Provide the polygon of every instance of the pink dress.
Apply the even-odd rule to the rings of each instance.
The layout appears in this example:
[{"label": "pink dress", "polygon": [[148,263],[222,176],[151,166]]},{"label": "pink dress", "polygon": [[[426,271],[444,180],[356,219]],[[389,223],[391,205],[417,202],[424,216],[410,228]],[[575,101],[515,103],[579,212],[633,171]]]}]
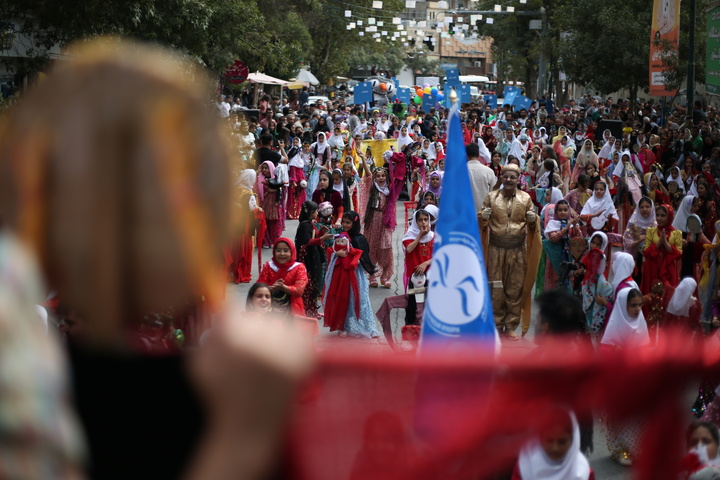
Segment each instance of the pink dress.
[{"label": "pink dress", "polygon": [[[379,275],[382,283],[387,283],[394,273],[392,241],[392,237],[393,231],[386,227],[383,222],[383,218],[385,214],[385,210],[388,205],[388,197],[381,192],[377,192],[378,203],[374,208],[368,204],[364,224],[364,234],[370,244],[370,256],[371,260],[376,267],[376,272],[371,278],[371,282],[376,281]],[[363,190],[368,193],[368,199],[371,189],[375,189],[374,182],[372,176],[368,175],[362,179]]]}]

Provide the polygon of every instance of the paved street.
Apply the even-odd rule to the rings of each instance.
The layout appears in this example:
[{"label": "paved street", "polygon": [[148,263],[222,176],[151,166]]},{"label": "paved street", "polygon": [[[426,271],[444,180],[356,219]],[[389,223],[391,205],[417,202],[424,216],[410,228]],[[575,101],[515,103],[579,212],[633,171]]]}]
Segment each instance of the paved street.
[{"label": "paved street", "polygon": [[[590,456],[590,462],[597,479],[631,479],[630,469],[620,466],[610,459],[605,439],[600,426],[596,421],[594,433],[594,451]],[[402,283],[400,279],[403,269],[402,263],[403,257],[401,251],[401,239],[404,232],[404,214],[402,202],[398,202],[398,226],[393,237],[396,245],[394,287],[390,289],[378,288],[370,289],[370,293],[373,310],[377,312],[386,296],[402,294]],[[318,348],[326,348],[340,344],[347,345],[355,345],[381,352],[387,352],[390,348],[384,337],[376,340],[365,340],[353,339],[349,337],[341,338],[321,326],[320,337],[317,342]],[[527,337],[516,342],[503,340],[503,349],[509,348],[529,351],[535,348],[533,338],[535,330],[531,327]],[[243,306],[250,284],[233,285],[228,284],[228,296],[237,298]],[[397,309],[393,315],[393,331],[396,339],[399,339],[401,327],[404,323],[403,312]],[[286,228],[282,235],[294,239],[298,221],[287,221]],[[264,261],[271,258],[271,249],[263,249],[263,255]],[[256,263],[254,263],[253,272],[253,279],[257,279]],[[688,401],[692,401],[692,394],[689,394]]]}]

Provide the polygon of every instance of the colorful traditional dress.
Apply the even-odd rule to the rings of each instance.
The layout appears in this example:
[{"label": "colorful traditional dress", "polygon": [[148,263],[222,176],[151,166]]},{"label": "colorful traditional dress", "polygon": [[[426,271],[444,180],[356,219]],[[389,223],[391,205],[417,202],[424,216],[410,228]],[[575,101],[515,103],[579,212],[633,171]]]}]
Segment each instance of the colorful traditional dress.
[{"label": "colorful traditional dress", "polygon": [[[301,263],[296,261],[297,256],[295,246],[291,239],[283,237],[279,237],[273,245],[273,259],[264,264],[257,282],[268,284],[272,288],[277,281],[282,279],[285,286],[289,288],[290,292],[284,292],[277,289],[273,289],[273,297],[281,296],[285,296],[289,297],[289,302],[293,315],[305,316],[305,310],[302,297],[308,282],[306,267]],[[291,256],[289,260],[283,264],[277,263],[275,250],[277,245],[282,242],[286,243],[290,250]]]},{"label": "colorful traditional dress", "polygon": [[359,264],[363,251],[358,249],[349,248],[348,255],[340,258],[334,250],[329,262],[325,282],[325,291],[323,297],[324,316],[325,325],[333,331],[341,330],[354,337],[367,338],[376,338],[380,336],[375,317],[369,297],[369,283],[364,271]]}]

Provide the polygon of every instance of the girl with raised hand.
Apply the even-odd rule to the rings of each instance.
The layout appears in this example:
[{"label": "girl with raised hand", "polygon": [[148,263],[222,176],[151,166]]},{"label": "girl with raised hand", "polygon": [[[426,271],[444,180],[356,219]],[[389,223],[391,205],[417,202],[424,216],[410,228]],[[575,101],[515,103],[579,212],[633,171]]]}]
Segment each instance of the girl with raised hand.
[{"label": "girl with raised hand", "polygon": [[[364,232],[369,239],[371,248],[370,257],[377,270],[370,277],[370,287],[378,287],[378,275],[381,285],[386,288],[391,288],[390,280],[394,272],[394,266],[392,242],[392,235],[396,225],[394,200],[398,197],[398,188],[402,188],[402,184],[392,184],[387,170],[383,168],[378,168],[372,173],[363,155],[361,159],[365,174],[363,178],[363,188],[368,194],[368,200],[364,222]],[[391,162],[392,152],[385,152],[386,161]]]}]

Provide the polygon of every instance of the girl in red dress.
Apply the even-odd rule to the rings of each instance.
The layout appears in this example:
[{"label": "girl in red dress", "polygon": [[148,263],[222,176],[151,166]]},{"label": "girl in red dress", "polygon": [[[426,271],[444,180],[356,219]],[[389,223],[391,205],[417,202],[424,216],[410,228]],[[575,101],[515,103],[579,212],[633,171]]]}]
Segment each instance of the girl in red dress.
[{"label": "girl in red dress", "polygon": [[679,281],[678,271],[682,253],[682,232],[675,229],[672,225],[674,218],[674,211],[670,205],[659,205],[656,209],[656,227],[648,227],[645,232],[644,249],[644,260],[642,268],[642,274],[641,291],[645,294],[650,294],[655,280],[660,279],[668,286],[675,287]]},{"label": "girl in red dress", "polygon": [[[412,222],[402,241],[405,254],[405,262],[404,283],[405,289],[407,292],[409,282],[413,274],[421,280],[430,266],[435,234],[431,228],[431,222],[430,213],[423,209],[415,211]],[[406,325],[414,324],[418,323],[416,318],[417,306],[415,295],[409,295],[406,313]],[[424,285],[414,285],[415,287],[424,286],[428,283],[425,281]]]},{"label": "girl in red dress", "polygon": [[294,244],[289,238],[279,237],[273,245],[273,258],[263,266],[258,282],[267,284],[271,289],[274,298],[289,296],[289,301],[292,313],[301,316],[306,315],[302,297],[308,281],[305,265],[296,261],[296,249]]}]

